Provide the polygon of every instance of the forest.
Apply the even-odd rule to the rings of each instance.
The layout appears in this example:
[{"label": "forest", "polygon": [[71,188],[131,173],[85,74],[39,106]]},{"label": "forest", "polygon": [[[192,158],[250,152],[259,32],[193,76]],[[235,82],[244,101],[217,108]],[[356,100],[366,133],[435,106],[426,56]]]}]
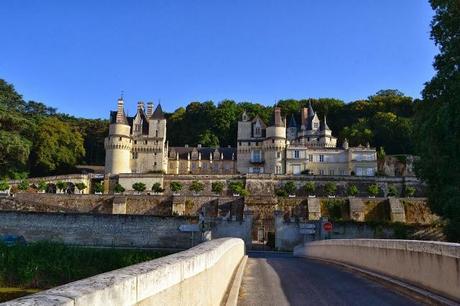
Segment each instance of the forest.
[{"label": "forest", "polygon": [[[107,135],[109,122],[105,119],[93,119],[77,118],[70,115],[61,113],[41,102],[25,101],[12,84],[0,79],[0,177],[21,178],[28,176],[39,176],[75,172],[75,166],[80,164],[89,165],[104,165],[104,139]],[[289,118],[293,114],[300,123],[299,110],[310,102],[321,119],[326,115],[328,124],[340,142],[346,137],[351,145],[364,145],[369,142],[371,146],[382,148],[389,154],[412,154],[414,149],[412,139],[414,115],[417,107],[417,100],[406,96],[398,90],[382,90],[366,99],[347,103],[342,100],[329,98],[293,100],[293,99],[280,100],[277,104],[282,110],[283,115]],[[237,124],[244,110],[251,116],[259,115],[266,123],[270,124],[273,106],[265,106],[259,103],[243,102],[238,103],[232,100],[224,100],[216,104],[211,101],[189,103],[186,107],[180,107],[172,113],[166,113],[167,123],[167,138],[170,146],[196,145],[211,146],[236,146]]]}]

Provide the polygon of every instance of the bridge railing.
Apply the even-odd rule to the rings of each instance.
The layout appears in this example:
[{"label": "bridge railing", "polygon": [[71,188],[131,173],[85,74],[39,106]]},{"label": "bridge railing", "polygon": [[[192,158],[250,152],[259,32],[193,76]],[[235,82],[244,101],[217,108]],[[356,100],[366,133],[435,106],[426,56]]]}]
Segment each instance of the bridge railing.
[{"label": "bridge railing", "polygon": [[427,289],[453,299],[460,301],[460,244],[454,243],[407,240],[363,239],[334,239],[311,242],[295,247],[294,256],[324,259],[345,263],[389,276]]},{"label": "bridge railing", "polygon": [[236,238],[223,238],[206,242],[185,251],[161,258],[105,273],[44,291],[8,302],[8,306],[19,305],[90,305],[94,306],[103,305],[211,305],[219,305],[222,301],[232,280],[233,275],[245,253],[244,241]]}]

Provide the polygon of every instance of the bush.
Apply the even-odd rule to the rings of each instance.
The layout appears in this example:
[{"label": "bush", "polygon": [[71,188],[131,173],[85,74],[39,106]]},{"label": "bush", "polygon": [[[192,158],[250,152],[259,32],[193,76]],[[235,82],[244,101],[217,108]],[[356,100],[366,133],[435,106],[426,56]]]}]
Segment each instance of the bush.
[{"label": "bush", "polygon": [[104,189],[103,184],[100,182],[96,182],[94,185],[94,191],[100,193],[102,193]]},{"label": "bush", "polygon": [[47,189],[48,185],[44,180],[40,180],[38,183],[37,189],[40,191],[45,191]]},{"label": "bush", "polygon": [[404,196],[411,197],[415,194],[416,190],[414,187],[410,186],[406,186],[405,189],[404,194],[406,195]]},{"label": "bush", "polygon": [[291,181],[287,182],[284,186],[284,190],[290,195],[296,194],[295,193],[297,189],[297,188],[294,182]]},{"label": "bush", "polygon": [[399,194],[397,189],[395,185],[389,185],[388,188],[388,194],[386,195],[391,196],[398,196],[398,194]]},{"label": "bush", "polygon": [[154,183],[151,189],[154,193],[160,193],[164,192],[164,190],[161,186],[161,184],[157,182],[158,183]]},{"label": "bush", "polygon": [[202,182],[194,180],[189,187],[189,190],[195,193],[199,193],[204,190],[204,184]]},{"label": "bush", "polygon": [[126,190],[125,189],[121,184],[117,183],[114,188],[114,192],[117,193],[122,193]]},{"label": "bush", "polygon": [[224,184],[225,183],[217,181],[219,182],[213,182],[211,186],[212,192],[220,194],[220,192],[221,194],[224,188]]},{"label": "bush", "polygon": [[4,191],[9,189],[10,187],[10,185],[5,180],[1,180],[3,181],[0,181],[0,191]]},{"label": "bush", "polygon": [[234,194],[238,194],[242,196],[246,196],[249,195],[249,191],[244,188],[244,186],[243,182],[239,181],[234,181],[229,184],[229,188]]},{"label": "bush", "polygon": [[327,212],[329,219],[333,220],[334,221],[342,219],[342,213],[343,201],[336,199],[329,199],[325,204],[325,208]]},{"label": "bush", "polygon": [[331,182],[327,182],[329,183],[326,183],[325,187],[324,187],[326,194],[330,196],[335,195],[337,188],[336,184]]},{"label": "bush", "polygon": [[143,183],[141,182],[137,182],[132,185],[133,190],[138,191],[136,192],[141,192],[145,191],[146,187],[147,186]]},{"label": "bush", "polygon": [[21,181],[18,186],[18,189],[22,191],[26,191],[29,187],[30,184],[29,183],[27,179],[25,179]]},{"label": "bush", "polygon": [[74,185],[76,186],[76,187],[80,192],[86,189],[87,187],[85,183],[81,182],[78,183]]},{"label": "bush", "polygon": [[281,197],[288,197],[288,194],[284,188],[280,188],[275,191],[276,196]]},{"label": "bush", "polygon": [[347,194],[350,196],[356,196],[359,192],[359,191],[356,185],[353,184],[349,186],[348,185]]},{"label": "bush", "polygon": [[373,184],[369,186],[367,190],[370,196],[377,196],[379,193],[379,188],[377,184]]},{"label": "bush", "polygon": [[304,185],[304,189],[308,196],[309,195],[313,195],[315,192],[315,183],[313,182],[308,182]]},{"label": "bush", "polygon": [[183,186],[182,185],[182,184],[176,181],[172,181],[170,184],[170,187],[171,191],[175,193],[181,191]]},{"label": "bush", "polygon": [[61,191],[63,191],[66,186],[66,183],[62,181],[58,181],[56,184],[56,188]]}]

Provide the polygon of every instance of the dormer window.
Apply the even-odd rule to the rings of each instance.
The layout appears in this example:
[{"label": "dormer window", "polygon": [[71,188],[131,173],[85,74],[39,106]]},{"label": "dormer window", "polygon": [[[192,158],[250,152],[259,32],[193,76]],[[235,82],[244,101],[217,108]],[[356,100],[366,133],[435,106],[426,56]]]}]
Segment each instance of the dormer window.
[{"label": "dormer window", "polygon": [[260,137],[261,135],[261,128],[260,127],[256,127],[255,130],[255,135],[256,137]]},{"label": "dormer window", "polygon": [[140,132],[141,130],[141,124],[135,124],[135,132]]},{"label": "dormer window", "polygon": [[319,123],[317,122],[314,123],[314,127],[315,129],[319,128]]}]

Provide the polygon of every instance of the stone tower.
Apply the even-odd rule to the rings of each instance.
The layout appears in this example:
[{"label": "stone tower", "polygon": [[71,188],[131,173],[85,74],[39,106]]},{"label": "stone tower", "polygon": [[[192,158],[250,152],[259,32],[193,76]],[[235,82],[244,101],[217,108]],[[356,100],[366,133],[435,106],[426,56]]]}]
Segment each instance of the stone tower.
[{"label": "stone tower", "polygon": [[285,169],[284,164],[286,144],[286,120],[282,118],[281,113],[281,108],[275,107],[271,124],[266,130],[266,138],[263,143],[263,147],[265,156],[265,172],[268,173],[280,174],[284,173]]},{"label": "stone tower", "polygon": [[130,162],[132,146],[132,141],[130,135],[131,128],[126,117],[124,110],[124,102],[122,98],[119,98],[117,105],[117,111],[111,113],[112,118],[109,128],[109,134],[104,143],[106,152],[105,163],[105,172],[108,174],[131,173]]}]

